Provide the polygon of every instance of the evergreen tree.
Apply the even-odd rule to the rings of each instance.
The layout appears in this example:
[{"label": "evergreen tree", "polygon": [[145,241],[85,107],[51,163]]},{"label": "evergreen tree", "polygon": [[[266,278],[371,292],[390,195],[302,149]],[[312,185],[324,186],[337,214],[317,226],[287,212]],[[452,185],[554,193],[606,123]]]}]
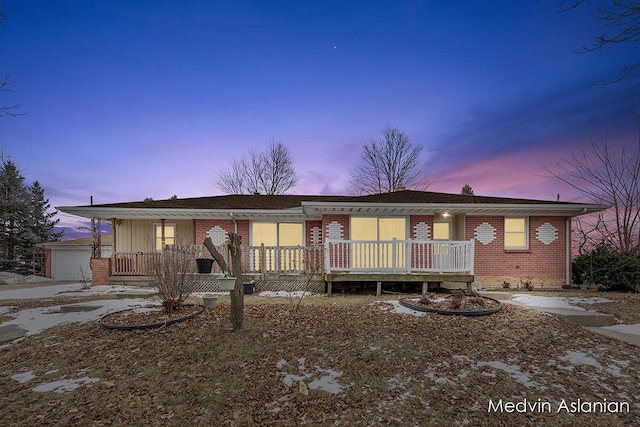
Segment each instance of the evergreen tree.
[{"label": "evergreen tree", "polygon": [[467,183],[462,187],[461,193],[459,194],[464,195],[466,195],[473,196],[474,194],[472,187]]},{"label": "evergreen tree", "polygon": [[55,232],[54,228],[58,221],[53,219],[57,212],[49,213],[50,205],[44,195],[44,191],[38,180],[28,187],[24,184],[24,177],[14,162],[0,155],[0,270],[10,270],[18,272],[23,266],[31,264],[31,272],[37,264],[28,262],[34,260],[32,248],[39,243],[58,240],[62,237],[63,232]]},{"label": "evergreen tree", "polygon": [[30,246],[41,243],[59,240],[63,236],[64,232],[55,232],[54,228],[58,223],[60,219],[52,219],[58,211],[48,212],[50,205],[49,200],[44,197],[44,190],[37,179],[29,188],[31,201],[30,206],[30,214],[29,218],[30,222],[26,238]]},{"label": "evergreen tree", "polygon": [[[15,164],[9,159],[2,158],[2,167],[0,170],[0,243],[1,259],[10,264],[16,260],[17,252],[20,248],[20,236],[25,229],[25,221],[29,215],[29,198],[28,191],[24,183],[24,178]],[[8,266],[3,266],[5,270]]]}]

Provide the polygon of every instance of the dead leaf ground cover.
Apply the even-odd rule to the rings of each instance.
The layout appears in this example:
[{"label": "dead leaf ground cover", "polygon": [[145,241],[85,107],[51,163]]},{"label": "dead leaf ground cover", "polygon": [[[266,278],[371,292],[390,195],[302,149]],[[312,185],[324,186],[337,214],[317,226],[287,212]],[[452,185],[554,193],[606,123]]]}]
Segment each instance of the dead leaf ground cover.
[{"label": "dead leaf ground cover", "polygon": [[[291,300],[249,297],[245,309],[245,331],[230,333],[228,297],[192,320],[161,329],[125,332],[101,329],[96,323],[63,325],[25,339],[0,350],[0,425],[151,425],[263,426],[332,425],[394,426],[465,425],[495,426],[530,425],[639,425],[640,407],[635,399],[640,393],[640,358],[636,348],[525,308],[507,305],[496,315],[478,318],[455,317],[426,314],[420,317],[392,312],[394,307],[369,297],[307,298],[294,314]],[[620,413],[570,413],[556,411],[562,401],[627,402],[631,411]],[[549,402],[553,412],[534,411],[504,413],[488,412],[489,400]],[[69,392],[33,392],[37,387],[57,381],[80,379],[80,388]],[[29,381],[18,382],[15,375],[29,373]]]}]

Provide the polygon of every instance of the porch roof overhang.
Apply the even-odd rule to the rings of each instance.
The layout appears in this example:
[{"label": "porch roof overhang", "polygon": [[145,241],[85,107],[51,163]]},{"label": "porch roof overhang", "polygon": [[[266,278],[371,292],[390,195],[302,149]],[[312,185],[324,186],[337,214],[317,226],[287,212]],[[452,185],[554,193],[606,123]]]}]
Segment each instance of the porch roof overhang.
[{"label": "porch roof overhang", "polygon": [[465,214],[470,216],[487,215],[563,216],[572,217],[602,211],[610,207],[606,205],[575,203],[553,203],[545,204],[541,203],[521,204],[490,203],[482,204],[475,203],[467,204],[403,204],[393,203],[383,204],[361,203],[335,203],[303,202],[304,213],[309,217],[316,217],[321,218],[323,214],[370,215],[435,215],[447,213],[452,214]]},{"label": "porch roof overhang", "polygon": [[182,220],[199,219],[228,219],[232,218],[238,220],[263,220],[278,219],[301,220],[305,219],[302,208],[284,209],[280,210],[266,209],[262,210],[248,209],[189,209],[167,208],[129,208],[78,206],[56,207],[57,210],[74,215],[87,218],[102,218],[106,219],[110,218],[123,219]]},{"label": "porch roof overhang", "polygon": [[169,220],[210,219],[263,220],[289,220],[293,221],[312,220],[320,220],[324,214],[365,215],[387,215],[392,216],[454,214],[479,215],[500,215],[557,216],[572,217],[602,211],[610,207],[606,205],[575,203],[533,203],[529,204],[515,203],[483,203],[453,204],[431,203],[424,204],[414,203],[326,202],[304,201],[300,207],[281,209],[197,209],[175,208],[132,208],[101,206],[70,206],[56,207],[59,211],[86,218],[146,219]]}]

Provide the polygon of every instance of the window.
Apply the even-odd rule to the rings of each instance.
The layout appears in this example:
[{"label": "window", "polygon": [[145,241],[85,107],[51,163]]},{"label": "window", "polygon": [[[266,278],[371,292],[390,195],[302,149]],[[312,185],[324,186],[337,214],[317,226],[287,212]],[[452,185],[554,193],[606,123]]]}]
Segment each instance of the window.
[{"label": "window", "polygon": [[[304,244],[303,227],[301,223],[271,223],[253,222],[251,225],[251,238],[252,246],[260,246],[264,243],[265,249],[264,255],[259,251],[254,251],[254,255],[252,259],[253,265],[259,269],[266,268],[266,271],[285,270],[298,270],[302,268],[303,258],[301,249]],[[261,256],[265,259],[261,262]]]},{"label": "window", "polygon": [[[176,229],[176,224],[170,224],[164,223],[164,245],[175,245]],[[162,230],[162,224],[156,223],[154,226],[154,247],[156,251],[163,251]]]},{"label": "window", "polygon": [[[350,236],[351,240],[371,242],[381,241],[388,242],[394,239],[402,241],[406,240],[406,218],[402,217],[351,217],[350,230]],[[405,251],[405,246],[388,243],[373,244],[362,242],[364,243],[354,243],[351,254],[352,259],[352,263],[355,268],[373,268],[377,267],[381,268],[402,267],[406,266]],[[395,267],[393,264],[395,258]]]},{"label": "window", "polygon": [[434,222],[433,227],[433,240],[450,240],[451,236],[451,222]]},{"label": "window", "polygon": [[510,218],[505,218],[504,227],[504,245],[505,249],[528,249],[528,218],[524,217],[514,217]]}]

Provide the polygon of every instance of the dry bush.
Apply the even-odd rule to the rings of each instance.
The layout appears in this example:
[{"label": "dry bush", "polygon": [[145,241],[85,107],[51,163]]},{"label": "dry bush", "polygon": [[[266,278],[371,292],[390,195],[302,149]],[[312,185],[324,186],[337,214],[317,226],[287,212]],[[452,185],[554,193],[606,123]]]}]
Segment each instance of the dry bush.
[{"label": "dry bush", "polygon": [[461,308],[462,302],[464,295],[464,291],[457,289],[456,290],[452,290],[451,301],[451,307],[453,310],[457,310]]},{"label": "dry bush", "polygon": [[419,301],[419,304],[426,305],[430,305],[432,302],[428,294],[426,294],[422,296]]},{"label": "dry bush", "polygon": [[485,298],[479,297],[470,297],[469,299],[469,303],[473,305],[478,307],[483,308],[487,305],[487,301]]},{"label": "dry bush", "polygon": [[193,256],[191,252],[172,246],[166,246],[164,250],[160,256],[156,257],[153,263],[153,271],[157,282],[156,287],[166,314],[176,312],[193,291],[195,286],[194,282],[189,280],[189,276],[186,273],[190,271]]}]

